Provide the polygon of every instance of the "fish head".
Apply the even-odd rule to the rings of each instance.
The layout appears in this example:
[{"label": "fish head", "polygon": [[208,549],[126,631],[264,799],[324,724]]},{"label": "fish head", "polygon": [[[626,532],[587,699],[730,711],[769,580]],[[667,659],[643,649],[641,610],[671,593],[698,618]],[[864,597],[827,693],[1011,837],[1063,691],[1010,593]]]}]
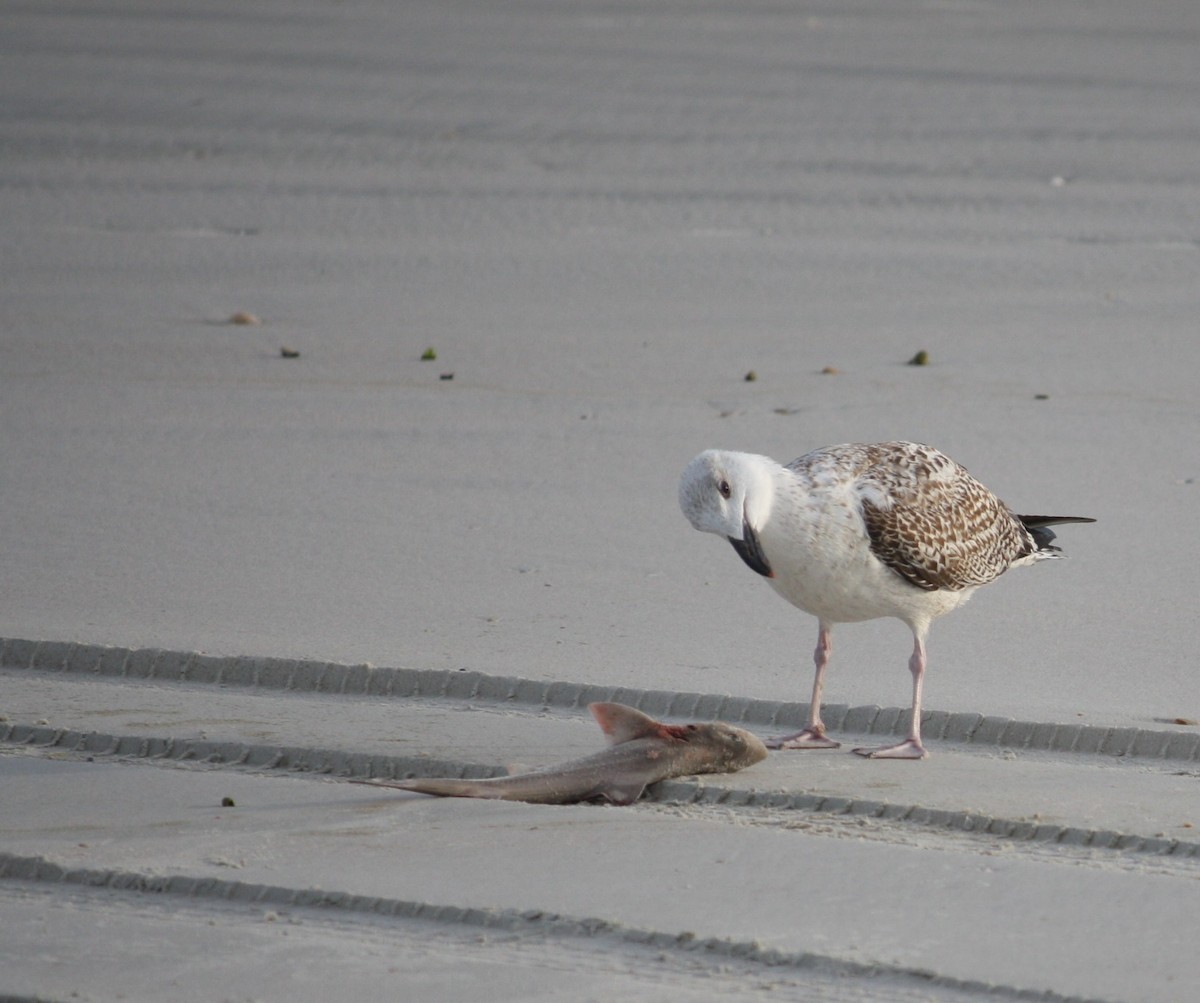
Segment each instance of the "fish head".
[{"label": "fish head", "polygon": [[721,722],[677,725],[663,723],[632,707],[612,702],[595,702],[587,706],[612,746],[643,739],[651,739],[683,752],[696,773],[731,772],[745,768],[767,758],[768,750],[759,738],[746,730]]},{"label": "fish head", "polygon": [[689,744],[691,765],[696,773],[724,773],[735,772],[753,765],[767,758],[768,750],[762,741],[749,731],[721,722],[678,726],[677,735]]},{"label": "fish head", "polygon": [[775,576],[759,540],[759,533],[769,518],[775,495],[774,471],[778,464],[766,457],[751,454],[719,450],[706,450],[693,459],[684,471],[679,486],[679,503],[682,511],[696,530],[726,537],[749,567],[766,577]]}]

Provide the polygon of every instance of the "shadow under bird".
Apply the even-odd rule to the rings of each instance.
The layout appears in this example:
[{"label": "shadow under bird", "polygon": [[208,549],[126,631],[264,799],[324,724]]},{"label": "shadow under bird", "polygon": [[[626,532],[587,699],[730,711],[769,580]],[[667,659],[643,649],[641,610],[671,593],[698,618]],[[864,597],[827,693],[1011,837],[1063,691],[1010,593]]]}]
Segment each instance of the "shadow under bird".
[{"label": "shadow under bird", "polygon": [[818,449],[784,465],[762,455],[707,449],[684,470],[678,491],[681,508],[695,529],[727,538],[741,558],[791,604],[817,617],[819,625],[813,688],[807,724],[800,732],[767,742],[770,747],[792,749],[836,748],[839,744],[828,737],[820,714],[833,624],[896,617],[909,626],[915,641],[908,665],[912,680],[912,713],[908,736],[899,744],[853,750],[871,758],[923,759],[928,755],[919,734],[927,636],[931,621],[963,604],[978,589],[1011,568],[1062,556],[1049,525],[1095,522],[1087,517],[1017,515],[958,463],[928,445],[899,441],[870,444],[843,444]]},{"label": "shadow under bird", "polygon": [[678,725],[664,724],[631,707],[616,703],[590,703],[589,709],[609,741],[609,748],[587,757],[510,776],[476,780],[445,778],[417,778],[398,781],[354,781],[363,784],[440,796],[496,799],[546,804],[565,804],[589,801],[605,801],[624,806],[637,800],[648,785],[671,777],[736,772],[763,760],[769,754],[765,745],[752,733],[721,722]]}]

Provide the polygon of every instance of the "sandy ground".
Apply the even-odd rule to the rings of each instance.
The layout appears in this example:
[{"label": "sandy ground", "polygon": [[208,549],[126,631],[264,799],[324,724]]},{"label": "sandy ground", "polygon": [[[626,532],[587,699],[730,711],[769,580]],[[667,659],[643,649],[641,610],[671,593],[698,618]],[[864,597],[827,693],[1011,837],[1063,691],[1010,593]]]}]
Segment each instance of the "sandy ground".
[{"label": "sandy ground", "polygon": [[[1195,324],[1200,252],[1200,9],[1188,0],[1153,2],[757,2],[128,2],[115,7],[16,2],[0,9],[0,636],[9,638],[0,672],[0,995],[54,999],[327,999],[331,987],[441,999],[740,997],[858,1000],[1045,998],[1188,1000],[1195,982],[1200,781],[1196,595],[1200,350]],[[925,703],[943,727],[925,764],[875,764],[844,754],[773,758],[740,775],[666,786],[634,809],[548,808],[392,797],[337,782],[352,773],[549,762],[596,747],[581,705],[529,697],[552,683],[643,698],[692,693],[697,712],[755,702],[744,724],[766,735],[806,698],[815,623],[772,596],[721,542],[692,532],[674,502],[678,473],[697,450],[716,445],[789,458],[831,441],[927,440],[961,461],[1018,510],[1096,516],[1059,534],[1070,559],[1010,574],[933,629]],[[194,651],[509,678],[520,692],[433,696],[410,689],[332,693],[288,679],[183,680],[110,670],[149,647],[178,668]],[[839,628],[828,690],[848,737],[889,731],[908,694],[906,629],[883,621]],[[249,758],[164,756],[156,742],[222,742]],[[71,664],[36,658],[22,641],[77,642]],[[256,755],[286,745],[305,769]]]}]

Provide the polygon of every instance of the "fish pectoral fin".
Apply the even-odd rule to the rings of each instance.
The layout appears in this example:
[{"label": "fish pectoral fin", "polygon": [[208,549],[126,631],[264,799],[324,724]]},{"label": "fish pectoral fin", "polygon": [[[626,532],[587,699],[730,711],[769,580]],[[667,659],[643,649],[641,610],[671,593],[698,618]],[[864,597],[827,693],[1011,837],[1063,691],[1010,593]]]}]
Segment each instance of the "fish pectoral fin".
[{"label": "fish pectoral fin", "polygon": [[662,723],[635,709],[618,703],[604,702],[595,702],[587,706],[604,733],[610,745],[617,745],[641,738],[666,736],[666,727]]},{"label": "fish pectoral fin", "polygon": [[646,785],[638,781],[623,782],[607,784],[599,795],[613,804],[622,806],[634,803],[643,793]]}]

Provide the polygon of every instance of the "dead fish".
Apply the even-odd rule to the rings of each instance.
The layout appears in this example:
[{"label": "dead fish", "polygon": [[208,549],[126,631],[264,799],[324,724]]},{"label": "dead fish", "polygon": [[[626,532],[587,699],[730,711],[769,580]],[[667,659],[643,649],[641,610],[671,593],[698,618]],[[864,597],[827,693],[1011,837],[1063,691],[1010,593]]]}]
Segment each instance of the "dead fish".
[{"label": "dead fish", "polygon": [[392,782],[353,781],[364,784],[442,796],[485,798],[545,804],[566,804],[587,801],[606,801],[619,805],[634,803],[648,785],[668,778],[699,774],[736,772],[762,760],[769,754],[761,740],[747,731],[724,723],[667,725],[633,708],[615,703],[597,702],[588,707],[608,739],[610,748],[583,758],[521,774],[480,780],[418,778]]}]

